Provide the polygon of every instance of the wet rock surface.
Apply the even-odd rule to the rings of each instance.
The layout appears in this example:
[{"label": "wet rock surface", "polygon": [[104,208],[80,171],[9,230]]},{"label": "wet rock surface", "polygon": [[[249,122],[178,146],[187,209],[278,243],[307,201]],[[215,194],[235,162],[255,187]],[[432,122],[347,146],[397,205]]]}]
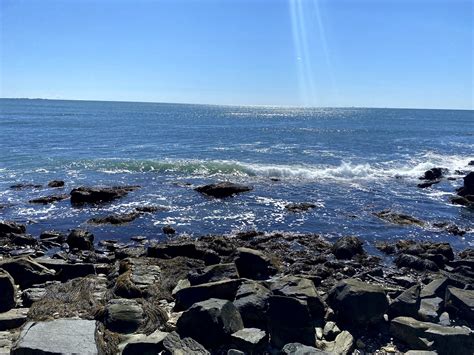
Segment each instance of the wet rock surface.
[{"label": "wet rock surface", "polygon": [[139,188],[138,186],[118,186],[114,187],[79,187],[74,189],[70,192],[71,204],[82,204],[87,203],[94,204],[108,202],[121,198],[125,196],[130,192],[135,190]]},{"label": "wet rock surface", "polygon": [[196,191],[201,193],[205,195],[211,196],[217,198],[224,198],[229,197],[245,192],[251,191],[252,187],[234,183],[228,182],[220,182],[222,183],[210,184],[195,188]]}]

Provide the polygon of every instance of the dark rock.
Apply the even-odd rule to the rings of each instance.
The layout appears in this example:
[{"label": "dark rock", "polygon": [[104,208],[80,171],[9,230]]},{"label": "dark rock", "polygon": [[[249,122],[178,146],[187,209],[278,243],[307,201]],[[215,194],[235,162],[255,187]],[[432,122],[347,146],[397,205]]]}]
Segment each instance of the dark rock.
[{"label": "dark rock", "polygon": [[432,323],[419,321],[410,317],[397,317],[391,321],[390,330],[391,335],[406,344],[412,349],[425,350],[435,350],[440,354],[472,355],[472,349],[474,349],[474,338],[472,332],[469,328],[461,327],[448,327]]},{"label": "dark rock", "polygon": [[87,231],[76,229],[78,230],[72,230],[68,236],[67,239],[67,243],[70,247],[71,248],[75,248],[81,250],[93,250],[94,246],[93,243],[94,239],[94,235],[91,233]]},{"label": "dark rock", "polygon": [[115,187],[80,187],[72,190],[70,194],[71,196],[71,204],[96,203],[109,202],[114,200],[126,196],[130,192],[135,190],[139,188],[138,186],[119,186]]},{"label": "dark rock", "polygon": [[474,172],[470,172],[463,178],[464,182],[464,185],[457,191],[459,196],[461,196],[465,197],[468,195],[474,195]]},{"label": "dark rock", "polygon": [[395,264],[400,268],[402,267],[406,267],[421,271],[429,270],[432,271],[439,271],[439,268],[436,263],[430,260],[426,260],[414,255],[404,254],[399,254],[395,260]]},{"label": "dark rock", "polygon": [[62,233],[58,231],[51,230],[49,231],[44,231],[39,235],[40,240],[47,240],[45,239],[59,243],[62,243],[66,241],[66,236]]},{"label": "dark rock", "polygon": [[135,300],[131,299],[112,299],[107,304],[105,308],[105,320],[104,322],[108,329],[120,333],[133,333],[141,326],[144,321],[144,314],[142,306]]},{"label": "dark rock", "polygon": [[267,329],[267,320],[266,313],[268,309],[268,301],[271,294],[270,290],[255,281],[245,281],[239,287],[236,294],[234,302],[233,302],[241,315],[245,327],[250,328],[254,328]]},{"label": "dark rock", "polygon": [[168,244],[155,244],[148,247],[147,252],[147,256],[164,259],[176,258],[175,257],[181,256],[190,258],[203,260],[207,265],[217,264],[220,262],[220,258],[214,251],[197,246],[196,243],[188,242],[190,243]]},{"label": "dark rock", "polygon": [[238,272],[241,277],[257,280],[263,280],[267,279],[276,273],[277,269],[274,262],[272,262],[270,258],[261,252],[253,249],[245,248],[237,248],[237,256],[235,262]]},{"label": "dark rock", "polygon": [[38,243],[37,239],[30,235],[26,234],[13,234],[13,233],[8,235],[8,239],[9,238],[11,243],[18,246],[33,246],[38,244]]},{"label": "dark rock", "polygon": [[131,213],[111,215],[103,217],[99,217],[93,218],[88,220],[88,223],[95,224],[108,224],[117,225],[129,223],[131,222],[140,216],[140,213],[134,212]]},{"label": "dark rock", "polygon": [[306,303],[314,320],[322,320],[325,313],[325,304],[317,293],[316,289],[312,281],[308,279],[292,276],[284,276],[273,281],[270,285],[270,290],[276,295],[291,297],[296,298]]},{"label": "dark rock", "polygon": [[210,353],[199,343],[192,338],[188,337],[182,339],[176,332],[172,332],[164,338],[163,342],[162,342],[165,355],[177,355],[181,354],[186,355],[209,355]]},{"label": "dark rock", "polygon": [[232,334],[244,327],[241,316],[233,303],[226,300],[212,298],[205,301],[196,303],[192,307],[182,314],[177,323],[177,330],[180,336],[190,337],[196,340],[207,348],[214,348],[222,344],[227,344]]},{"label": "dark rock", "polygon": [[69,196],[65,194],[60,194],[62,195],[55,195],[45,196],[29,200],[29,203],[42,204],[47,205],[45,204],[49,204],[67,199],[69,198]]},{"label": "dark rock", "polygon": [[420,305],[420,293],[421,287],[418,285],[414,285],[400,294],[390,305],[388,312],[390,318],[394,318],[400,316],[416,316]]},{"label": "dark rock", "polygon": [[59,319],[57,320],[42,322],[28,322],[22,329],[19,338],[11,352],[16,355],[25,354],[48,354],[52,355],[80,353],[89,354],[97,354],[98,350],[95,338],[96,326],[96,322],[91,320],[73,319]]},{"label": "dark rock", "polygon": [[142,334],[131,335],[118,347],[122,349],[121,354],[124,355],[147,354],[158,354],[164,350],[163,343],[164,338],[170,334],[159,330],[158,330],[148,335]]},{"label": "dark rock", "polygon": [[167,235],[171,235],[176,233],[176,230],[171,226],[169,225],[167,225],[162,228],[163,233]]},{"label": "dark rock", "polygon": [[448,171],[447,169],[443,168],[433,168],[431,169],[426,171],[422,177],[420,177],[420,179],[431,180],[436,180],[442,178]]},{"label": "dark rock", "polygon": [[337,354],[346,355],[351,354],[351,352],[354,347],[354,339],[352,335],[346,329],[336,336],[335,340],[330,342],[328,341],[322,341],[317,344],[324,350],[332,354]]},{"label": "dark rock", "polygon": [[53,180],[49,182],[48,183],[48,187],[54,188],[63,187],[65,184],[65,182],[61,180]]},{"label": "dark rock", "polygon": [[425,224],[424,222],[414,217],[405,214],[401,214],[393,212],[389,210],[385,210],[383,211],[374,213],[374,215],[384,220],[395,224],[402,225],[411,225],[424,226]]},{"label": "dark rock", "polygon": [[364,253],[363,246],[362,248],[363,242],[359,238],[352,236],[345,236],[347,237],[342,237],[337,240],[334,244],[331,250],[334,255],[339,259],[351,259],[353,256]]},{"label": "dark rock", "polygon": [[474,206],[474,203],[467,199],[467,198],[460,196],[451,196],[450,199],[451,203],[455,204],[469,207]]},{"label": "dark rock", "polygon": [[13,308],[6,312],[0,313],[0,331],[10,330],[21,327],[27,320],[28,308]]},{"label": "dark rock", "polygon": [[473,160],[469,161],[470,162],[466,165],[470,166],[474,166],[474,160]]},{"label": "dark rock", "polygon": [[175,307],[176,311],[186,310],[194,304],[203,301],[212,297],[231,301],[235,299],[238,287],[242,284],[242,279],[237,279],[235,280],[227,280],[214,282],[183,288],[176,292],[174,296],[176,300]]},{"label": "dark rock", "polygon": [[58,259],[42,258],[37,258],[35,261],[41,265],[51,270],[56,271],[56,279],[62,281],[60,282],[65,282],[75,278],[83,277],[96,274],[96,269],[95,264],[89,263],[70,263],[63,260]]},{"label": "dark rock", "polygon": [[329,293],[327,301],[331,307],[335,312],[337,317],[341,322],[355,326],[358,325],[365,326],[380,322],[383,318],[384,314],[388,308],[388,301],[386,297],[384,289],[380,286],[367,283],[354,279],[347,279],[338,283]]},{"label": "dark rock", "polygon": [[422,288],[421,292],[420,294],[421,298],[428,298],[439,297],[444,298],[445,293],[448,283],[448,278],[444,277],[438,277]]},{"label": "dark rock", "polygon": [[293,203],[286,205],[284,208],[291,212],[302,212],[307,211],[316,207],[316,205],[311,203]]},{"label": "dark rock", "polygon": [[290,343],[285,345],[281,351],[282,355],[328,355],[330,354],[326,352],[311,346],[304,345],[300,343]]},{"label": "dark rock", "polygon": [[230,263],[226,264],[218,264],[209,266],[204,269],[197,272],[192,273],[188,275],[188,279],[191,285],[196,285],[206,283],[238,278],[237,270],[234,263]]},{"label": "dark rock", "polygon": [[138,212],[145,213],[154,213],[160,211],[164,211],[168,210],[168,208],[163,206],[150,206],[144,205],[146,206],[139,206],[134,209]]},{"label": "dark rock", "polygon": [[251,191],[253,188],[248,186],[227,182],[220,182],[222,183],[211,184],[195,188],[195,190],[203,194],[217,198],[223,198],[232,196],[239,193]]},{"label": "dark rock", "polygon": [[0,236],[2,236],[11,233],[18,234],[22,234],[26,232],[26,228],[24,225],[20,224],[10,221],[0,221]]},{"label": "dark rock", "polygon": [[271,296],[269,299],[269,308],[268,313],[271,344],[280,350],[287,344],[291,342],[296,342],[311,346],[315,346],[315,329],[306,302],[294,298],[282,296]]},{"label": "dark rock", "polygon": [[0,261],[0,269],[3,269],[9,273],[16,283],[22,289],[28,288],[35,284],[40,284],[53,279],[55,275],[54,271],[50,270],[36,262],[29,257],[17,257]]},{"label": "dark rock", "polygon": [[41,188],[43,186],[38,184],[24,183],[19,183],[21,184],[17,184],[10,186],[10,188],[16,190],[33,189]]},{"label": "dark rock", "polygon": [[24,290],[21,295],[22,300],[23,304],[25,307],[29,307],[35,302],[39,301],[46,293],[46,289],[41,287],[37,287],[39,288],[29,288]]},{"label": "dark rock", "polygon": [[267,345],[268,341],[268,337],[265,331],[257,328],[243,328],[232,334],[230,342],[231,342],[232,346],[240,350],[242,350],[248,353],[257,353],[263,351]]},{"label": "dark rock", "polygon": [[438,322],[439,318],[439,314],[441,313],[441,307],[444,300],[438,297],[432,298],[425,298],[421,299],[420,308],[418,311],[418,315],[421,320],[431,322]]},{"label": "dark rock", "polygon": [[8,311],[15,306],[16,302],[16,291],[15,284],[13,279],[8,272],[4,271],[5,270],[0,269],[0,312],[4,312]]},{"label": "dark rock", "polygon": [[435,181],[430,181],[417,184],[417,187],[422,188],[427,188],[432,186],[441,182],[441,180],[433,180]]},{"label": "dark rock", "polygon": [[474,290],[465,290],[450,286],[448,286],[446,291],[445,306],[447,310],[461,318],[469,321],[474,323]]},{"label": "dark rock", "polygon": [[396,253],[396,247],[394,244],[390,244],[386,242],[377,242],[376,244],[376,248],[382,252],[386,254],[391,255]]}]

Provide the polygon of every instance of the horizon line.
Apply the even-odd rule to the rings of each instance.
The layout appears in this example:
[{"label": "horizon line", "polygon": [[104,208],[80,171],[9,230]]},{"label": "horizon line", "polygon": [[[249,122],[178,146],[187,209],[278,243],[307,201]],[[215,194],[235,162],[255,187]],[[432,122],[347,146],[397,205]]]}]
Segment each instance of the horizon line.
[{"label": "horizon line", "polygon": [[420,108],[412,107],[396,107],[360,106],[308,106],[286,105],[258,104],[218,104],[202,103],[180,102],[169,102],[155,101],[113,100],[82,99],[62,99],[56,98],[24,97],[0,97],[3,100],[23,100],[62,101],[95,102],[121,103],[156,104],[186,105],[216,106],[239,107],[268,108],[308,109],[331,109],[335,108],[344,109],[389,109],[412,110],[440,110],[463,111],[473,111],[474,108],[440,108],[418,107]]}]

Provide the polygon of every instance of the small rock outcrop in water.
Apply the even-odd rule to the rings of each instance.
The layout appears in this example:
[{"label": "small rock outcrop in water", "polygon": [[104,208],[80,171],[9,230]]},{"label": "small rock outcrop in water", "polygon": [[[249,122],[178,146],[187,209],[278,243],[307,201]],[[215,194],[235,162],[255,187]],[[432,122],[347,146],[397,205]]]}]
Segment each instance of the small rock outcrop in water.
[{"label": "small rock outcrop in water", "polygon": [[104,217],[99,217],[93,218],[88,220],[88,223],[95,224],[108,224],[117,225],[129,223],[131,222],[140,216],[140,213],[136,212],[132,212],[132,213],[112,215]]},{"label": "small rock outcrop in water", "polygon": [[76,204],[90,203],[94,203],[109,202],[114,200],[126,196],[130,192],[135,190],[139,188],[138,186],[119,186],[115,187],[81,187],[74,189],[70,192],[71,198],[71,203]]},{"label": "small rock outcrop in water", "polygon": [[316,205],[311,203],[293,203],[285,206],[285,209],[291,212],[302,212],[307,211],[316,207]]},{"label": "small rock outcrop in water", "polygon": [[162,228],[163,233],[167,235],[171,235],[176,233],[176,230],[171,226],[169,225],[167,225]]},{"label": "small rock outcrop in water", "polygon": [[48,187],[54,188],[63,187],[65,184],[65,182],[61,180],[53,180],[49,182],[48,183]]},{"label": "small rock outcrop in water", "polygon": [[362,245],[363,245],[362,241],[358,238],[353,236],[348,236],[346,237],[342,237],[337,240],[332,247],[332,251],[336,258],[341,259],[350,259],[354,256],[358,254],[363,254],[364,252]]},{"label": "small rock outcrop in water", "polygon": [[457,192],[459,196],[462,196],[466,198],[469,196],[474,195],[474,172],[470,172],[470,173],[466,175],[463,179],[464,181],[464,185]]},{"label": "small rock outcrop in water", "polygon": [[404,214],[396,213],[389,210],[386,210],[374,213],[374,215],[384,220],[395,224],[402,225],[411,225],[424,226],[425,224],[424,222],[414,217]]},{"label": "small rock outcrop in water", "polygon": [[449,169],[436,167],[426,171],[423,176],[418,179],[430,180],[432,181],[434,180],[438,180],[444,176],[448,171],[448,170]]},{"label": "small rock outcrop in water", "polygon": [[220,182],[222,183],[210,184],[195,188],[195,190],[203,194],[217,198],[223,198],[232,196],[241,193],[250,191],[254,188],[244,185],[227,182]]},{"label": "small rock outcrop in water", "polygon": [[41,204],[48,204],[64,200],[69,198],[69,196],[65,194],[60,194],[62,195],[53,195],[41,197],[30,200],[29,201],[30,203]]},{"label": "small rock outcrop in water", "polygon": [[67,240],[67,244],[68,244],[70,248],[76,248],[80,250],[92,250],[93,248],[94,235],[92,233],[82,230],[74,230],[68,235]]},{"label": "small rock outcrop in water", "polygon": [[26,227],[23,225],[15,222],[9,221],[0,221],[0,236],[10,233],[18,234],[22,234],[26,232]]}]

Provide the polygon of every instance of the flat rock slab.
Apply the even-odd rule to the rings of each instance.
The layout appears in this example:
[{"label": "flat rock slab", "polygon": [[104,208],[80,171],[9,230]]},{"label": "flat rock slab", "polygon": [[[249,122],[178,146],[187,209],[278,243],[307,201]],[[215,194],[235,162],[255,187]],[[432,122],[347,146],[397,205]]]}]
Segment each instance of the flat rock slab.
[{"label": "flat rock slab", "polygon": [[73,354],[71,353],[97,354],[98,350],[95,340],[96,321],[76,319],[59,319],[48,322],[28,322],[23,328],[19,338],[10,354],[29,354],[36,353],[59,354]]},{"label": "flat rock slab", "polygon": [[25,323],[27,319],[27,315],[29,308],[15,308],[6,312],[0,313],[0,331],[3,331],[21,327]]}]

